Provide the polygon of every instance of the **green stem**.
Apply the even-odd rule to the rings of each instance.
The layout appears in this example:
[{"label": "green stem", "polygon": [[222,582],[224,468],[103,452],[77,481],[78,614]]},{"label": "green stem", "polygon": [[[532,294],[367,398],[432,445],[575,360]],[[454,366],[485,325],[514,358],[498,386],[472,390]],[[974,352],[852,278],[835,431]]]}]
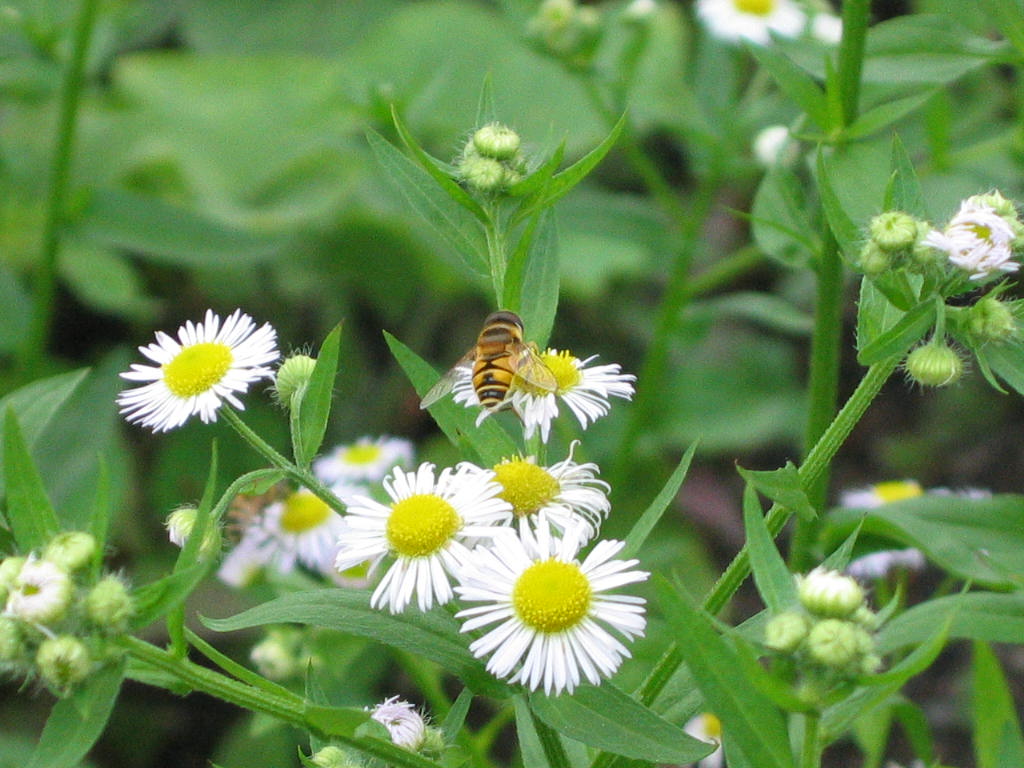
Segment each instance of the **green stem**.
[{"label": "green stem", "polygon": [[799,768],[820,768],[821,749],[819,732],[820,720],[820,715],[815,712],[805,714],[801,753],[800,757]]},{"label": "green stem", "polygon": [[838,51],[838,67],[839,95],[842,112],[843,127],[851,125],[858,115],[861,80],[870,10],[870,0],[846,0],[842,5],[843,32]]},{"label": "green stem", "polygon": [[[810,353],[809,402],[804,444],[808,453],[827,428],[835,415],[838,398],[840,352],[842,335],[842,304],[843,270],[836,240],[828,230],[817,266],[817,300],[815,310],[815,321]],[[790,567],[795,570],[804,570],[807,566],[817,527],[816,520],[799,518],[796,523],[790,549]],[[827,498],[828,474],[827,469],[812,483],[807,483],[806,491],[813,508],[822,509]]]},{"label": "green stem", "polygon": [[488,207],[489,225],[485,227],[486,239],[488,250],[489,264],[496,301],[496,305],[499,309],[505,306],[505,296],[504,285],[507,262],[506,243],[501,218],[501,213],[497,205]]},{"label": "green stem", "polygon": [[316,495],[330,507],[341,514],[347,507],[336,495],[311,473],[295,465],[266,442],[241,420],[240,416],[232,408],[224,407],[219,412],[227,423],[255,450],[266,458],[272,465],[277,467],[299,485],[306,488]]},{"label": "green stem", "polygon": [[60,95],[56,142],[49,172],[49,191],[43,226],[40,255],[33,282],[33,301],[32,314],[27,331],[18,350],[19,367],[27,378],[33,378],[40,370],[52,323],[61,228],[69,183],[71,158],[88,46],[97,13],[98,0],[81,0],[72,40],[71,56],[66,67]]}]

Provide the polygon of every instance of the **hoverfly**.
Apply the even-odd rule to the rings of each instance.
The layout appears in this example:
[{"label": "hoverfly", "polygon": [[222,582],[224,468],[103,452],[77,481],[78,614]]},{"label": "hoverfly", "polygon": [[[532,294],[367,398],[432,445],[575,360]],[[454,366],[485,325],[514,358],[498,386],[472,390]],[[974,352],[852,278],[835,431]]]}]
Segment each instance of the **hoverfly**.
[{"label": "hoverfly", "polygon": [[541,359],[535,344],[523,342],[523,322],[518,315],[510,311],[500,310],[488,316],[474,346],[426,393],[419,406],[424,410],[450,392],[467,369],[471,371],[471,383],[482,407],[488,411],[496,411],[506,405],[506,399],[516,377],[520,378],[529,385],[545,392],[554,392],[557,388],[557,379]]}]

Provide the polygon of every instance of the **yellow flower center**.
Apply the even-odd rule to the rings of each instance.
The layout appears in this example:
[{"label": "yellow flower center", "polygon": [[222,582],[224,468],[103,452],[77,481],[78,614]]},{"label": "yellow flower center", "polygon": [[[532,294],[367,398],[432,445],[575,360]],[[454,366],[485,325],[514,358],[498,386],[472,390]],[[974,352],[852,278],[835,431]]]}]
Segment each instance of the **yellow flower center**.
[{"label": "yellow flower center", "polygon": [[710,739],[721,742],[722,730],[721,721],[713,714],[709,713],[705,713],[701,716],[705,736]]},{"label": "yellow flower center", "polygon": [[386,537],[392,549],[399,555],[407,557],[421,557],[433,554],[441,549],[462,526],[462,520],[449,502],[434,494],[416,494],[394,504],[386,526]]},{"label": "yellow flower center", "polygon": [[230,368],[233,361],[233,354],[230,346],[217,342],[204,342],[184,348],[169,362],[162,366],[164,381],[171,393],[180,398],[188,398],[205,392],[221,380]]},{"label": "yellow flower center", "polygon": [[774,10],[775,0],[733,0],[735,6],[738,11],[754,15],[767,16]]},{"label": "yellow flower center", "polygon": [[542,353],[541,358],[544,363],[555,376],[557,383],[557,393],[563,393],[577,386],[581,379],[581,374],[575,364],[577,358],[567,351],[555,353],[549,352]]},{"label": "yellow flower center", "polygon": [[524,517],[533,513],[555,498],[560,488],[559,482],[544,469],[529,461],[518,458],[503,462],[494,467],[496,478],[504,490],[498,495],[513,506],[513,511],[517,517]]},{"label": "yellow flower center", "polygon": [[923,494],[923,489],[916,481],[888,481],[874,485],[874,491],[882,503],[889,503],[919,496]]},{"label": "yellow flower center", "polygon": [[992,234],[991,228],[985,225],[977,223],[971,223],[968,227],[979,239],[988,242],[990,242]]},{"label": "yellow flower center", "polygon": [[577,565],[551,559],[529,566],[518,578],[513,589],[512,602],[517,615],[528,627],[547,634],[557,633],[576,626],[587,616],[591,602],[592,590],[588,580]]},{"label": "yellow flower center", "polygon": [[309,491],[300,491],[290,495],[283,503],[284,508],[279,524],[284,531],[297,534],[311,530],[323,524],[332,513],[330,507],[322,500]]},{"label": "yellow flower center", "polygon": [[360,443],[348,447],[343,453],[341,458],[345,463],[353,465],[367,465],[378,461],[382,453],[381,447],[373,443]]}]

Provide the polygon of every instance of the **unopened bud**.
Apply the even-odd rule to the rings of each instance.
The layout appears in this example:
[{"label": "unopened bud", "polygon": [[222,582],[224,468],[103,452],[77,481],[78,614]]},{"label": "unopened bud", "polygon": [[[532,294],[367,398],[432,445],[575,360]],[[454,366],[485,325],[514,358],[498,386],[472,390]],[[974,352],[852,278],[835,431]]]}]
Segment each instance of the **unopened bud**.
[{"label": "unopened bud", "polygon": [[343,749],[334,745],[329,745],[320,749],[310,758],[310,762],[318,768],[362,768],[361,763],[355,760]]},{"label": "unopened bud", "polygon": [[423,741],[418,751],[432,755],[438,755],[442,753],[446,746],[444,734],[442,729],[430,726],[426,726]]},{"label": "unopened bud", "polygon": [[862,587],[852,578],[838,572],[819,567],[802,577],[797,577],[798,596],[802,605],[811,613],[823,617],[846,618],[864,604],[864,593]]},{"label": "unopened bud", "polygon": [[464,156],[459,166],[459,172],[461,177],[468,186],[478,191],[486,193],[494,193],[502,191],[508,186],[506,167],[502,162],[492,158],[482,156],[474,152]]},{"label": "unopened bud", "polygon": [[[190,506],[182,506],[172,512],[166,519],[164,524],[171,542],[180,547],[184,547],[194,528],[198,515],[197,508]],[[201,548],[201,554],[205,557],[210,557],[219,552],[221,542],[220,533],[216,526],[209,525],[205,532]]]},{"label": "unopened bud", "polygon": [[869,631],[876,631],[879,627],[880,623],[878,615],[865,605],[861,605],[850,617],[850,619],[866,630]]},{"label": "unopened bud", "polygon": [[944,386],[955,382],[962,376],[964,366],[960,357],[952,348],[945,344],[928,343],[918,347],[909,353],[904,365],[907,374],[915,382],[923,386],[934,387]]},{"label": "unopened bud", "polygon": [[13,617],[0,615],[0,662],[13,663],[25,661],[28,654],[28,648],[26,642],[24,624]]},{"label": "unopened bud", "polygon": [[390,734],[393,743],[410,751],[417,751],[423,746],[426,726],[424,719],[415,709],[413,705],[394,696],[375,706],[371,712],[371,717],[385,726]]},{"label": "unopened bud", "polygon": [[514,157],[520,148],[521,142],[519,135],[512,129],[502,124],[494,122],[481,127],[473,134],[472,141],[475,148],[480,156],[500,160],[508,160]]},{"label": "unopened bud", "polygon": [[881,249],[873,240],[869,240],[863,247],[858,258],[858,268],[866,275],[870,277],[883,274],[891,268],[893,263],[890,253]]},{"label": "unopened bud", "polygon": [[775,616],[766,624],[764,643],[769,649],[784,653],[789,653],[795,651],[807,636],[809,628],[809,621],[803,614],[793,611],[788,611]]},{"label": "unopened bud", "polygon": [[9,593],[13,587],[18,575],[26,561],[26,557],[16,556],[12,556],[3,559],[0,563],[0,602],[5,602]]},{"label": "unopened bud", "polygon": [[99,580],[87,594],[85,600],[86,615],[93,624],[111,634],[124,632],[134,611],[134,603],[127,586],[121,579],[113,575],[108,575]]},{"label": "unopened bud", "polygon": [[50,541],[43,552],[42,558],[56,564],[71,572],[78,570],[91,563],[97,552],[97,542],[91,534],[79,531],[67,531],[58,534]]},{"label": "unopened bud", "polygon": [[856,626],[840,619],[830,618],[816,623],[809,632],[806,645],[809,656],[814,660],[824,666],[836,669],[846,668],[859,654],[859,645]]},{"label": "unopened bud", "polygon": [[293,677],[302,671],[302,661],[299,657],[301,634],[292,628],[286,629],[273,629],[269,631],[267,637],[252,648],[250,658],[260,673],[269,679],[280,681]]},{"label": "unopened bud", "polygon": [[918,228],[916,219],[908,214],[900,211],[888,211],[874,217],[871,221],[869,227],[870,238],[882,251],[893,252],[903,251],[912,248],[917,238]]},{"label": "unopened bud", "polygon": [[981,341],[1002,341],[1013,337],[1017,331],[1017,323],[1010,308],[1003,302],[991,296],[985,296],[968,309],[968,328],[972,335]]},{"label": "unopened bud", "polygon": [[315,367],[317,361],[308,355],[298,354],[289,357],[279,367],[275,378],[274,391],[277,400],[284,408],[291,408],[293,397],[307,385]]},{"label": "unopened bud", "polygon": [[41,678],[58,692],[65,693],[69,688],[85,679],[91,671],[92,659],[84,643],[76,637],[66,635],[43,639],[36,654],[36,662]]}]

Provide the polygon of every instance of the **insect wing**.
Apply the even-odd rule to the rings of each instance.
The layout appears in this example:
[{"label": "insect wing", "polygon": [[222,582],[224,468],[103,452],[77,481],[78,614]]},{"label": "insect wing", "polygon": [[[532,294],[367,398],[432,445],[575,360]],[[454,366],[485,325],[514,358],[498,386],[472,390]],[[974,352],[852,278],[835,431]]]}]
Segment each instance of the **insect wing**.
[{"label": "insect wing", "polygon": [[515,347],[510,357],[510,364],[514,373],[532,387],[548,392],[554,392],[557,388],[557,380],[555,376],[541,358],[533,345],[522,344]]},{"label": "insect wing", "polygon": [[426,409],[451,392],[456,384],[472,367],[475,357],[476,348],[474,347],[440,378],[423,397],[420,403],[420,409]]}]

